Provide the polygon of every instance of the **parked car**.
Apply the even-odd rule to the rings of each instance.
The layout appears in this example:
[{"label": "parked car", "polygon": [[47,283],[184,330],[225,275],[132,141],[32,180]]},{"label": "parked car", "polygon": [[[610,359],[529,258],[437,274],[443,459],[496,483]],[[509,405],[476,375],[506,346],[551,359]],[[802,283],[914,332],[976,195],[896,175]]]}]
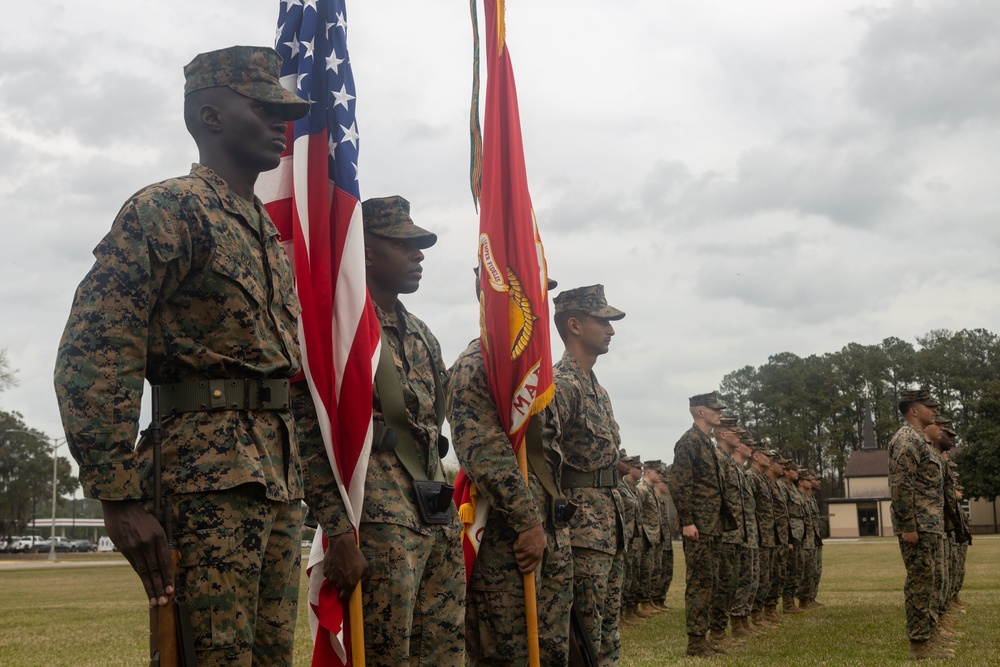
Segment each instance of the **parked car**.
[{"label": "parked car", "polygon": [[109,537],[104,536],[99,538],[97,546],[97,552],[116,552],[117,548]]},{"label": "parked car", "polygon": [[[61,536],[55,536],[55,552],[67,552],[76,551],[73,541]],[[35,545],[34,550],[39,553],[46,553],[51,551],[51,540],[43,540]]]},{"label": "parked car", "polygon": [[88,539],[76,539],[72,540],[71,539],[72,545],[71,551],[84,552],[93,552],[97,550],[97,545],[92,542]]},{"label": "parked car", "polygon": [[10,536],[5,538],[0,538],[0,552],[4,553],[8,553],[12,551],[14,545],[20,538],[20,536]]},{"label": "parked car", "polygon": [[19,553],[34,551],[38,543],[45,541],[40,536],[36,535],[21,536],[13,545],[11,549],[12,552]]}]

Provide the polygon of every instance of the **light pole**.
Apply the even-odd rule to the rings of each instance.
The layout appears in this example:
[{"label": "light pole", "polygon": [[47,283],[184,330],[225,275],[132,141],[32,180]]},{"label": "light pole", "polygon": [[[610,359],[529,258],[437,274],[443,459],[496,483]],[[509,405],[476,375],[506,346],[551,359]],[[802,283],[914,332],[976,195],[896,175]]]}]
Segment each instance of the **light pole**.
[{"label": "light pole", "polygon": [[[57,450],[60,445],[66,442],[66,438],[52,438],[53,475],[52,482],[52,519],[50,537],[50,547],[48,560],[55,562],[57,559],[55,548],[55,536],[57,492],[58,473],[57,462]],[[49,438],[41,436],[34,432],[21,429],[7,429],[3,433],[22,433],[41,438],[44,437],[47,443]]]}]

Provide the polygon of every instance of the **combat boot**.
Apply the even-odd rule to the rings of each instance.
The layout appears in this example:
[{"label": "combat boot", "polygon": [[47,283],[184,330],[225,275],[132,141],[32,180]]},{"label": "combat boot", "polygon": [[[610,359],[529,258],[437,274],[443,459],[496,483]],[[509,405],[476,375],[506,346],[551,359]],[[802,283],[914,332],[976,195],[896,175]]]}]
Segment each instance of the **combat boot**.
[{"label": "combat boot", "polygon": [[765,608],[764,613],[764,618],[769,622],[777,626],[779,626],[788,620],[784,619],[778,611],[776,605],[772,605]]},{"label": "combat boot", "polygon": [[763,610],[753,610],[751,613],[751,617],[754,625],[758,627],[771,629],[777,626],[766,619]]},{"label": "combat boot", "polygon": [[649,618],[654,615],[655,612],[653,612],[644,608],[644,604],[640,602],[635,605],[635,615],[641,619],[645,619]]},{"label": "combat boot", "polygon": [[751,621],[751,616],[741,617],[741,622],[746,631],[750,633],[751,636],[756,637],[762,637],[767,635],[763,625],[755,626]]},{"label": "combat boot", "polygon": [[749,629],[743,623],[744,617],[732,615],[730,617],[731,637],[735,640],[739,640],[751,638],[753,636]]},{"label": "combat boot", "polygon": [[794,597],[792,596],[784,596],[782,600],[782,614],[793,614],[804,613],[804,611],[796,607]]},{"label": "combat boot", "polygon": [[622,609],[620,616],[619,623],[622,627],[633,627],[637,624],[639,619],[634,614],[633,608],[630,606]]},{"label": "combat boot", "polygon": [[670,611],[668,607],[662,602],[656,601],[649,603],[656,609],[661,612],[666,612]]},{"label": "combat boot", "polygon": [[930,659],[952,659],[956,656],[952,651],[934,646],[930,641],[911,641],[907,658],[911,660]]},{"label": "combat boot", "polygon": [[688,644],[686,652],[686,656],[703,657],[712,657],[716,654],[704,636],[694,635],[688,635]]},{"label": "combat boot", "polygon": [[729,637],[724,629],[722,630],[711,630],[709,640],[713,647],[728,648],[733,648],[741,646],[742,642],[734,638]]}]

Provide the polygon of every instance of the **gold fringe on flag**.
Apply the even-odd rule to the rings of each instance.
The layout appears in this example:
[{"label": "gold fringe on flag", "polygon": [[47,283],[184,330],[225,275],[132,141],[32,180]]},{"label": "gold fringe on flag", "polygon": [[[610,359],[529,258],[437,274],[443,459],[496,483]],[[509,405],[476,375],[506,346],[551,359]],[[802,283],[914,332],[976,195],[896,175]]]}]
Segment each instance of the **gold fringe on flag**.
[{"label": "gold fringe on flag", "polygon": [[481,194],[482,182],[482,132],[479,117],[480,71],[479,55],[480,50],[478,26],[477,7],[478,0],[470,0],[470,10],[472,21],[474,45],[473,83],[470,116],[471,149],[470,168],[470,183],[475,206],[477,211]]}]

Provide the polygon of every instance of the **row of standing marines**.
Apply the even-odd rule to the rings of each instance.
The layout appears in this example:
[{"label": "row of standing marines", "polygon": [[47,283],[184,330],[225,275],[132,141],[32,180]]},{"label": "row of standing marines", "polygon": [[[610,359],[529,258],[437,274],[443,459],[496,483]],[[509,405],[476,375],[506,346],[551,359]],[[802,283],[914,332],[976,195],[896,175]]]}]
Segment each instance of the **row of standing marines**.
[{"label": "row of standing marines", "polygon": [[[279,165],[287,121],[303,117],[309,105],[278,84],[279,57],[271,48],[233,47],[197,56],[185,69],[184,120],[200,152],[190,174],[145,187],[127,201],[94,253],[96,261],[77,290],[56,360],[55,383],[66,434],[86,495],[101,500],[108,534],[136,570],[153,607],[175,593],[189,602],[198,665],[290,665],[300,577],[302,501],[306,502],[329,541],[321,571],[345,598],[361,581],[368,665],[516,665],[528,662],[521,575],[535,572],[541,664],[562,665],[590,653],[597,665],[618,664],[620,613],[628,623],[662,610],[673,564],[668,496],[672,495],[687,561],[686,612],[690,655],[721,653],[728,624],[737,639],[781,621],[775,610],[780,597],[787,613],[813,607],[822,560],[813,490],[818,481],[721,416],[723,407],[714,393],[691,398],[692,428],[678,441],[671,468],[650,464],[637,483],[641,461],[624,455],[610,400],[593,371],[625,313],[608,305],[601,285],[565,290],[554,298],[554,324],[566,351],[554,367],[555,399],[532,423],[527,441],[530,476],[522,477],[488,389],[478,338],[447,368],[431,330],[398,300],[419,288],[425,251],[437,237],[411,221],[408,201],[395,195],[362,202],[367,285],[379,320],[393,393],[377,377],[373,400],[375,435],[367,471],[358,545],[329,463],[308,389],[301,377],[296,320],[300,311],[285,250],[254,188],[258,175]],[[414,478],[440,479],[445,412],[458,461],[492,508],[467,586],[457,514],[453,506],[426,509],[417,496]],[[163,419],[163,482],[181,558],[176,568],[170,564],[163,527],[150,515],[152,454],[148,437],[136,441],[144,380],[158,388]],[[415,450],[417,473],[402,462],[404,442]],[[403,411],[405,435],[388,426]]]}]

